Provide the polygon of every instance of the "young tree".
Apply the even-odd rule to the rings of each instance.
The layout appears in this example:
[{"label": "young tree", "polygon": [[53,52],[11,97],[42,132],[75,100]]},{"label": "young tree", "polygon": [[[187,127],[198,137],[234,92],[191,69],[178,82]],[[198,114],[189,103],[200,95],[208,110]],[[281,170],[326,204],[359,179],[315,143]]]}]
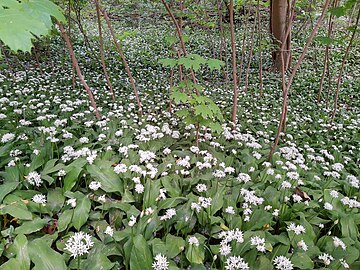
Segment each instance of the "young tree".
[{"label": "young tree", "polygon": [[[279,71],[282,71],[282,67],[283,63],[285,72],[290,66],[291,64],[291,30],[289,35],[286,35],[288,28],[291,27],[291,23],[289,15],[291,10],[291,0],[271,0],[270,5],[270,32],[273,38],[275,49],[273,52],[273,56],[274,68]],[[281,55],[283,52],[284,61],[281,60]],[[281,49],[284,48],[282,53]]]}]

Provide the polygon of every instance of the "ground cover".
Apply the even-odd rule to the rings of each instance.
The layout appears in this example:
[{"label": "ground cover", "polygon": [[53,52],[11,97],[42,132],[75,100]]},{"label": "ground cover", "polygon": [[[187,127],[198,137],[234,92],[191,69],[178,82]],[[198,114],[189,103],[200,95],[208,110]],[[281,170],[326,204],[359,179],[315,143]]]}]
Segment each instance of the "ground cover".
[{"label": "ground cover", "polygon": [[[314,46],[296,79],[290,95],[289,116],[286,132],[272,160],[268,161],[268,154],[276,133],[281,103],[280,77],[269,70],[271,63],[265,63],[264,96],[259,98],[257,77],[257,61],[253,63],[248,93],[239,97],[238,125],[234,131],[230,122],[232,91],[224,85],[221,73],[204,67],[197,73],[204,88],[203,93],[213,99],[222,111],[224,118],[220,134],[204,128],[200,130],[199,148],[195,142],[195,125],[186,125],[181,117],[168,112],[169,69],[162,67],[158,60],[171,56],[171,50],[164,40],[170,31],[166,28],[152,27],[135,28],[118,26],[119,32],[131,32],[122,44],[139,89],[145,116],[140,117],[122,65],[111,45],[107,44],[109,73],[116,91],[116,100],[112,101],[104,82],[99,63],[92,60],[81,39],[75,44],[76,55],[83,55],[82,69],[95,94],[102,118],[95,121],[93,110],[80,84],[72,89],[71,68],[60,39],[51,40],[51,57],[41,61],[42,71],[34,67],[37,63],[24,57],[25,71],[16,71],[13,79],[1,75],[0,106],[0,163],[1,269],[275,269],[357,269],[360,263],[359,256],[359,158],[360,127],[359,110],[359,73],[355,51],[344,79],[337,121],[331,121],[332,104],[316,103],[318,84],[317,66],[321,61]],[[198,30],[195,35],[189,31],[191,51],[211,58],[207,34]],[[89,23],[88,36],[97,35]],[[184,107],[175,105],[174,111]]]}]

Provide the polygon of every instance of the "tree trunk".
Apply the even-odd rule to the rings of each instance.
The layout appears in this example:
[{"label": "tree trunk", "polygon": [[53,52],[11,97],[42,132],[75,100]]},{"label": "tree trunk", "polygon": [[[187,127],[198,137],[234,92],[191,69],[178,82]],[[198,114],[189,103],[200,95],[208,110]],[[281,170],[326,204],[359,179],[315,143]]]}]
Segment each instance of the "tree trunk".
[{"label": "tree trunk", "polygon": [[275,47],[275,51],[272,53],[274,68],[279,71],[282,71],[281,51],[281,47],[283,47],[284,65],[284,71],[288,70],[291,64],[291,33],[286,37],[286,33],[291,24],[289,16],[291,9],[291,4],[290,0],[271,0],[270,9],[270,32],[272,36]]}]

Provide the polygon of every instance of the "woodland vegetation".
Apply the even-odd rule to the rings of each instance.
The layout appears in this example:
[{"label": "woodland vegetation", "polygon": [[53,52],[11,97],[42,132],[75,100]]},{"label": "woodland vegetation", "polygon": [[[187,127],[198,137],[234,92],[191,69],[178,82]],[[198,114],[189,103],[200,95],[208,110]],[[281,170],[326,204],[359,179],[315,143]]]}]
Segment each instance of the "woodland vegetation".
[{"label": "woodland vegetation", "polygon": [[186,269],[270,269],[360,269],[360,181],[360,46],[359,31],[360,5],[357,0],[140,0],[1,0],[0,8],[0,270],[95,269],[167,270]]}]

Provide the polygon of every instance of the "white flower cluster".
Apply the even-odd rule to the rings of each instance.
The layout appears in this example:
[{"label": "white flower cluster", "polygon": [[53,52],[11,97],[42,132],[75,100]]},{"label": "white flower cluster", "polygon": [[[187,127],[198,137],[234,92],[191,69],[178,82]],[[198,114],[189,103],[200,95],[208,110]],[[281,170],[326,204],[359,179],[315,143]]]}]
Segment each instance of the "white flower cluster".
[{"label": "white flower cluster", "polygon": [[243,243],[244,241],[243,235],[242,231],[237,228],[235,230],[223,231],[219,233],[219,238],[223,240],[221,241],[220,246],[220,254],[224,256],[228,256],[231,252],[231,248],[230,243],[235,240],[238,243]]},{"label": "white flower cluster", "polygon": [[43,182],[41,178],[41,175],[35,171],[33,171],[28,174],[27,178],[26,178],[28,182],[32,185],[38,186],[39,187]]},{"label": "white flower cluster", "polygon": [[65,250],[69,251],[74,258],[75,258],[84,254],[88,253],[90,249],[94,244],[92,240],[90,235],[82,232],[77,232],[67,240],[66,245],[64,249]]}]

